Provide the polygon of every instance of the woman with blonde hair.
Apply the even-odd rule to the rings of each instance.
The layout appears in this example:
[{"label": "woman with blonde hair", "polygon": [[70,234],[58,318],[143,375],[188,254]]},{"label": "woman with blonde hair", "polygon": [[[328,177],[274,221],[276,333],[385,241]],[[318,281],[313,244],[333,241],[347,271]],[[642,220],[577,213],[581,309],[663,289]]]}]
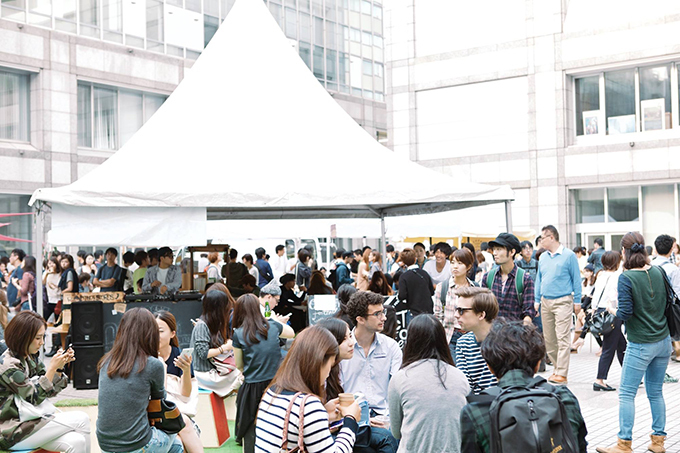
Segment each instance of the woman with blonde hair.
[{"label": "woman with blonde hair", "polygon": [[366,249],[363,253],[361,260],[358,267],[356,285],[357,289],[361,291],[367,291],[370,285],[369,274],[370,266],[369,259],[372,252],[370,248],[366,248]]}]

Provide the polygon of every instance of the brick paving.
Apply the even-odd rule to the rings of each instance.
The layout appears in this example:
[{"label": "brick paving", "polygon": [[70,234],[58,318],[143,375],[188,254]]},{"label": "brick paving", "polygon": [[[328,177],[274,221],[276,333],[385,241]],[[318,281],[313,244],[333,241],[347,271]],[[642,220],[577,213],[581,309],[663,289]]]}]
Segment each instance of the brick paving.
[{"label": "brick paving", "polygon": [[[597,446],[608,446],[614,443],[618,432],[618,392],[594,392],[591,388],[596,376],[598,359],[596,352],[599,348],[593,340],[591,345],[589,336],[580,352],[571,356],[568,387],[578,397],[588,430],[588,453],[594,453]],[[666,429],[668,436],[666,447],[669,453],[680,452],[680,383],[664,384],[664,393],[667,409],[667,418]],[[635,452],[645,452],[651,432],[651,414],[645,392],[644,386],[640,386],[636,400],[636,416],[633,434],[633,448]],[[97,390],[75,390],[71,384],[53,400],[97,398]],[[620,381],[621,368],[616,358],[610,370],[608,383],[617,389]],[[675,377],[680,377],[680,363],[670,361],[668,373]],[[540,374],[547,378],[551,373],[552,367],[548,366],[546,372]]]}]

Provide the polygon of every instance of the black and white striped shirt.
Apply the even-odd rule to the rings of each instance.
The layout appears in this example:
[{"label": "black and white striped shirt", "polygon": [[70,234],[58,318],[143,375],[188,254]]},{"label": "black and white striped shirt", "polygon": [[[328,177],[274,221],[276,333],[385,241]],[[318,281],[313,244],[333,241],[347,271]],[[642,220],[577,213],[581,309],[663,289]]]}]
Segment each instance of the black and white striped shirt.
[{"label": "black and white striped shirt", "polygon": [[[352,418],[345,418],[343,426],[334,440],[330,432],[328,414],[324,406],[318,397],[312,395],[306,401],[304,411],[303,429],[305,450],[309,453],[325,452],[332,453],[352,453],[355,440],[355,435],[358,425]],[[284,422],[287,409],[294,395],[293,391],[277,394],[269,388],[260,402],[256,424],[256,432],[255,451],[260,452],[278,452],[281,448]],[[288,433],[288,442],[287,449],[292,449],[297,446],[299,417],[300,408],[304,395],[302,394],[297,397],[290,414]]]}]

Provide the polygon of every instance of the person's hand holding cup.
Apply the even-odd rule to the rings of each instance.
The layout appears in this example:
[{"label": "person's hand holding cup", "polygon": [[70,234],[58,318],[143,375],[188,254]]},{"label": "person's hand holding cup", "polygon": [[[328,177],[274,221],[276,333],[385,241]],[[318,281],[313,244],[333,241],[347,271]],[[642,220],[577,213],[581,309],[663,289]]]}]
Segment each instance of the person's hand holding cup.
[{"label": "person's hand holding cup", "polygon": [[341,413],[343,417],[350,416],[354,418],[358,422],[361,418],[361,408],[355,400],[353,394],[349,393],[341,393],[338,395],[339,403],[339,408]]}]

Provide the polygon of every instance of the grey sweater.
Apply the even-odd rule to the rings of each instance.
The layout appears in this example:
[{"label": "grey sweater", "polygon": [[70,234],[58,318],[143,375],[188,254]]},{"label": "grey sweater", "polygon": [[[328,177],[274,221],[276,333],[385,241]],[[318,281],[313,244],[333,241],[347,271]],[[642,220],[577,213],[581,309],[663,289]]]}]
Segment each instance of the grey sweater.
[{"label": "grey sweater", "polygon": [[125,379],[118,376],[110,379],[107,374],[108,362],[104,364],[99,374],[98,413],[96,433],[101,450],[108,452],[130,452],[144,447],[150,441],[152,433],[147,414],[147,408],[151,391],[164,390],[164,383],[165,373],[164,364],[157,358],[149,357],[146,365],[141,373],[137,373],[138,365],[134,367],[132,373]]},{"label": "grey sweater", "polygon": [[396,439],[401,439],[397,452],[427,452],[460,453],[460,412],[466,404],[466,397],[470,391],[468,381],[461,371],[443,362],[438,362],[445,384],[444,388],[437,374],[437,360],[429,359],[416,362],[401,370],[390,380],[388,398],[391,430]]},{"label": "grey sweater", "polygon": [[205,321],[199,320],[193,328],[190,344],[190,348],[194,348],[192,361],[194,371],[207,372],[214,368],[207,356],[210,348],[210,331]]}]

